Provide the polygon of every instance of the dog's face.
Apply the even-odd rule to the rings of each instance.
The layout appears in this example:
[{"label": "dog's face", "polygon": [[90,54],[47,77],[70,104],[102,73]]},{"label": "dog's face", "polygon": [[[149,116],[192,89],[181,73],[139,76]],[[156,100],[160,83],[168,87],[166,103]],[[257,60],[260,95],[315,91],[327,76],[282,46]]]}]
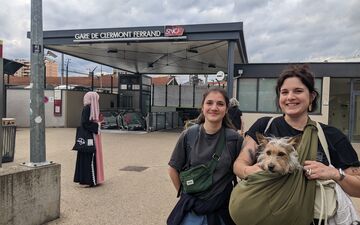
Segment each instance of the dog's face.
[{"label": "dog's face", "polygon": [[258,159],[259,164],[263,170],[275,173],[275,172],[279,173],[283,175],[285,174],[292,173],[294,170],[302,168],[300,164],[299,164],[297,151],[295,150],[301,140],[301,136],[297,136],[289,138],[285,137],[284,138],[268,137],[264,137],[261,133],[256,133],[257,138],[259,143],[258,149],[260,153]]}]

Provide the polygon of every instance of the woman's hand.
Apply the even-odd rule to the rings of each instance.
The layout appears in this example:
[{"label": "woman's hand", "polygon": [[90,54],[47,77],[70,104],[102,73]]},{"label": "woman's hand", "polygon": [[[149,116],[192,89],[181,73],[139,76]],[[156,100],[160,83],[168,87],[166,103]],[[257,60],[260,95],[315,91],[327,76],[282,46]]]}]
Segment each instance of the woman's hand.
[{"label": "woman's hand", "polygon": [[263,170],[258,163],[256,164],[255,164],[251,166],[245,166],[243,171],[243,175],[245,179],[246,178],[250,175],[256,173],[260,171],[264,171]]},{"label": "woman's hand", "polygon": [[307,160],[307,161],[304,162],[304,169],[305,175],[308,179],[313,180],[313,179],[326,180],[333,179],[331,180],[337,181],[340,179],[340,175],[338,170],[336,168],[328,166],[320,162]]}]

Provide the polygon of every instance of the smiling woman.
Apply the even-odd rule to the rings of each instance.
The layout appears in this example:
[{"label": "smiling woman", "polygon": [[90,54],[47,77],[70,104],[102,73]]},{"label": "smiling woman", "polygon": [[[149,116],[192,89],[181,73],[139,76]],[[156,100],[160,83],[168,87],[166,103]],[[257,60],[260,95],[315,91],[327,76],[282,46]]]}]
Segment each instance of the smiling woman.
[{"label": "smiling woman", "polygon": [[[314,209],[315,201],[315,195],[319,197],[319,193],[315,191],[315,181],[322,180],[336,182],[346,193],[355,197],[360,197],[360,174],[358,157],[347,137],[336,128],[323,124],[316,125],[315,121],[311,120],[309,113],[317,109],[318,93],[315,88],[315,81],[314,76],[307,65],[292,66],[283,71],[278,78],[276,88],[277,104],[283,113],[283,115],[275,118],[265,117],[258,119],[250,128],[246,134],[243,150],[234,163],[234,172],[243,179],[234,190],[230,204],[230,211],[232,217],[238,225],[267,224],[314,224],[318,224],[318,220],[325,219],[317,216]],[[300,163],[304,171],[299,170],[290,175],[283,175],[279,174],[271,175],[262,170],[257,157],[257,150],[258,142],[255,133],[260,133],[266,136],[285,137],[293,137],[298,135],[302,137],[297,150],[299,154]],[[326,145],[318,143],[322,129],[324,134],[330,158],[326,156]],[[275,213],[269,215],[265,213],[253,215],[248,209],[261,208],[263,212],[270,211]],[[272,202],[271,209],[264,207],[265,204],[258,204],[262,202]],[[279,184],[288,188],[282,192],[277,188]],[[270,190],[275,190],[283,196],[278,196]],[[298,199],[302,199],[302,204],[296,204]],[[284,201],[275,201],[284,197]],[[260,187],[267,190],[267,192],[262,191]],[[248,208],[241,207],[248,204]],[[253,187],[256,182],[257,188]],[[286,194],[291,192],[291,196]]]},{"label": "smiling woman", "polygon": [[[197,124],[193,125],[182,133],[171,156],[169,164],[169,175],[177,192],[181,195],[180,199],[167,220],[167,224],[176,225],[200,225],[205,224],[214,225],[233,225],[234,223],[229,216],[228,207],[228,203],[233,186],[233,182],[235,177],[232,170],[232,165],[239,152],[243,140],[233,127],[228,117],[229,99],[224,89],[216,87],[208,89],[204,94],[201,105],[201,112],[197,120]],[[191,171],[199,171],[198,168],[208,168],[206,178],[210,178],[211,183],[207,182],[205,188],[202,184],[205,182],[197,182],[197,178],[191,179],[192,175]],[[216,164],[212,163],[215,158]],[[224,136],[226,141],[224,145]]]}]

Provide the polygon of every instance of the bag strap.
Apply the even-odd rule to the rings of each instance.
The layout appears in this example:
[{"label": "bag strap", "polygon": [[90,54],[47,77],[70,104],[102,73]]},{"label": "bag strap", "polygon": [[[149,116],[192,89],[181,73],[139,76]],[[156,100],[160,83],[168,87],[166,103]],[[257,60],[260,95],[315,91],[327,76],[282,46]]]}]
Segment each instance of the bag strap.
[{"label": "bag strap", "polygon": [[[331,161],[329,153],[328,146],[324,133],[324,132],[319,122],[316,122],[316,126],[318,131],[318,137],[320,141],[320,143],[323,149],[329,163],[330,165],[331,163]],[[276,117],[272,117],[268,122],[266,127],[264,131],[264,133],[268,130],[272,122],[275,118]]]},{"label": "bag strap", "polygon": [[263,133],[265,134],[266,132],[269,128],[271,124],[275,118],[276,117],[271,117],[268,122],[266,127]]},{"label": "bag strap", "polygon": [[[186,169],[190,167],[190,150],[194,148],[196,141],[200,135],[200,126],[199,124],[195,124],[189,128],[186,134],[186,158],[187,162],[185,167]],[[212,157],[212,160],[209,162],[216,162],[214,165],[211,163],[209,165],[211,168],[214,167],[213,170],[216,168],[216,165],[222,154],[222,151],[225,145],[225,128],[221,128],[221,132],[219,141],[217,143],[215,148],[216,150]]]},{"label": "bag strap", "polygon": [[329,153],[328,146],[323,130],[321,126],[317,121],[316,124],[318,131],[318,135],[320,142],[321,145],[323,149],[329,163],[331,166],[331,161]]},{"label": "bag strap", "polygon": [[216,147],[216,152],[213,154],[212,159],[209,163],[209,167],[211,170],[212,173],[215,169],[217,164],[221,157],[223,149],[226,147],[225,144],[225,128],[221,128],[220,139],[217,143],[215,149]]},{"label": "bag strap", "polygon": [[[318,225],[320,225],[322,220],[323,215],[324,217],[324,223],[327,224],[327,219],[328,215],[326,214],[325,207],[327,207],[327,203],[326,201],[324,185],[327,185],[328,182],[332,183],[335,181],[331,180],[326,180],[324,181],[316,180],[317,186],[318,184],[320,188],[321,200],[321,210],[320,217]],[[324,132],[319,122],[316,122],[316,126],[318,131],[318,137],[321,145],[329,163],[329,165],[331,165],[331,161],[329,153],[328,146],[325,136]]]}]

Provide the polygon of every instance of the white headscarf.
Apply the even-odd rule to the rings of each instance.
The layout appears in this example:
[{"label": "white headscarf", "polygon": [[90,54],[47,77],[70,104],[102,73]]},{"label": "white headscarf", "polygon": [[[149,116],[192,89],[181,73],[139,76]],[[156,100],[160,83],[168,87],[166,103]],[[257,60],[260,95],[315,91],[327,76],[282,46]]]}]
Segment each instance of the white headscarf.
[{"label": "white headscarf", "polygon": [[239,101],[235,98],[231,98],[229,101],[229,103],[230,107],[234,107],[235,106],[239,107]]},{"label": "white headscarf", "polygon": [[89,119],[92,121],[94,121],[98,122],[99,120],[99,95],[95,92],[88,92],[84,95],[83,102],[84,106],[89,105],[90,105],[90,115]]}]

